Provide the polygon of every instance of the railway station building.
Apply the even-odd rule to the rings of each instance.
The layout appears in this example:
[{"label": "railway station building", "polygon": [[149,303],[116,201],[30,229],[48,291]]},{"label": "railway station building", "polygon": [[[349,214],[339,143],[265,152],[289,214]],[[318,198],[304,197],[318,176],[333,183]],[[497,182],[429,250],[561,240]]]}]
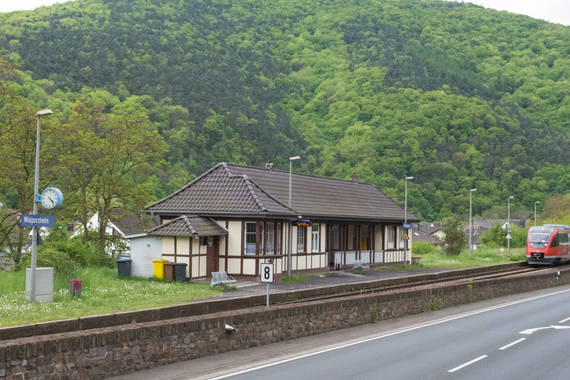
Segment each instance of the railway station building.
[{"label": "railway station building", "polygon": [[[403,236],[404,209],[374,185],[353,180],[343,180],[300,174],[292,174],[291,204],[289,205],[289,172],[221,163],[207,171],[177,191],[147,207],[146,212],[160,219],[160,224],[146,233],[161,240],[161,258],[174,262],[187,264],[187,278],[192,279],[210,277],[212,272],[224,271],[230,275],[240,277],[259,277],[260,263],[273,262],[276,276],[287,273],[290,258],[292,272],[334,270],[351,266],[358,262],[367,265],[375,265],[411,261],[411,233],[407,248]],[[419,222],[416,216],[408,214],[408,223]]]}]

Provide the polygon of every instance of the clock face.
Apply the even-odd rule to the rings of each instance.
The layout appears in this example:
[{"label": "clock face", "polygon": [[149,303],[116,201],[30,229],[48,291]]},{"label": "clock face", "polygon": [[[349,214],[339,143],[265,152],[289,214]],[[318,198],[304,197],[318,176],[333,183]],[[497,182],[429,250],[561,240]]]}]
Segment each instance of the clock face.
[{"label": "clock face", "polygon": [[57,207],[61,205],[63,198],[61,191],[59,189],[51,187],[47,187],[42,193],[41,198],[41,202],[42,206],[46,209],[52,209]]}]

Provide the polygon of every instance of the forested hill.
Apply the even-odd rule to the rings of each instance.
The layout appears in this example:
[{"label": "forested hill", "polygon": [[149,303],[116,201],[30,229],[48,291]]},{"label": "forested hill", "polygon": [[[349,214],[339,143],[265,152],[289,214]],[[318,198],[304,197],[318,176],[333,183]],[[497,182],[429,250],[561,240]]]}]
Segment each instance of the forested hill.
[{"label": "forested hill", "polygon": [[461,3],[423,0],[78,0],[33,11],[0,15],[0,50],[24,71],[16,80],[21,86],[20,93],[39,105],[59,109],[59,114],[69,116],[77,95],[103,89],[121,101],[133,95],[149,95],[139,100],[169,146],[165,164],[156,164],[151,175],[154,196],[162,196],[220,160],[258,166],[272,160],[276,167],[287,168],[289,155],[303,156],[295,170],[347,179],[355,173],[360,181],[373,182],[390,195],[403,201],[403,176],[415,176],[409,187],[410,209],[430,221],[453,212],[464,214],[468,205],[468,189],[477,187],[475,214],[505,203],[508,195],[517,195],[516,208],[531,208],[535,200],[570,191],[570,28],[520,16]]}]

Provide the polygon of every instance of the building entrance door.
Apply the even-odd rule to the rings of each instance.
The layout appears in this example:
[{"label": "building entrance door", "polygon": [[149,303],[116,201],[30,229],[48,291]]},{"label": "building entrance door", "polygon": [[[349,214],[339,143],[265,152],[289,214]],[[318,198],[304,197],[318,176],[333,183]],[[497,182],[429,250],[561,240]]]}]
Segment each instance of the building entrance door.
[{"label": "building entrance door", "polygon": [[206,276],[210,279],[212,276],[212,272],[219,272],[219,236],[209,236],[207,242],[207,271]]}]

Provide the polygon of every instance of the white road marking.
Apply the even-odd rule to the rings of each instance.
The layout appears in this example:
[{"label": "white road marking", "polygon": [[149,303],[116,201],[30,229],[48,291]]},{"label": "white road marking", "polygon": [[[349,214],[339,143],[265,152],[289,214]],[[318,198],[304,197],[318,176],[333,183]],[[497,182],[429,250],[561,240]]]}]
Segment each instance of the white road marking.
[{"label": "white road marking", "polygon": [[418,325],[388,333],[341,345],[293,357],[262,365],[241,370],[209,379],[210,380],[219,380],[247,373],[274,366],[309,357],[336,350],[345,348],[364,343],[385,338],[404,333],[460,319],[487,312],[504,308],[526,302],[570,292],[570,289],[566,290],[563,290],[519,300],[500,305],[490,307],[479,310],[457,315],[455,316]]},{"label": "white road marking", "polygon": [[457,371],[472,364],[488,357],[488,355],[483,355],[470,361],[460,365],[452,369],[448,370],[449,373],[452,373]]},{"label": "white road marking", "polygon": [[564,326],[554,325],[550,325],[552,326],[533,328],[525,330],[519,332],[519,334],[527,335],[531,335],[533,333],[537,331],[548,329],[553,329],[557,330],[566,329],[570,329],[570,326]]},{"label": "white road marking", "polygon": [[558,322],[558,323],[562,324],[570,320],[570,316],[569,318],[564,319]]},{"label": "white road marking", "polygon": [[522,338],[515,341],[503,346],[498,349],[500,350],[504,350],[521,342],[525,340],[526,340],[526,338]]}]

